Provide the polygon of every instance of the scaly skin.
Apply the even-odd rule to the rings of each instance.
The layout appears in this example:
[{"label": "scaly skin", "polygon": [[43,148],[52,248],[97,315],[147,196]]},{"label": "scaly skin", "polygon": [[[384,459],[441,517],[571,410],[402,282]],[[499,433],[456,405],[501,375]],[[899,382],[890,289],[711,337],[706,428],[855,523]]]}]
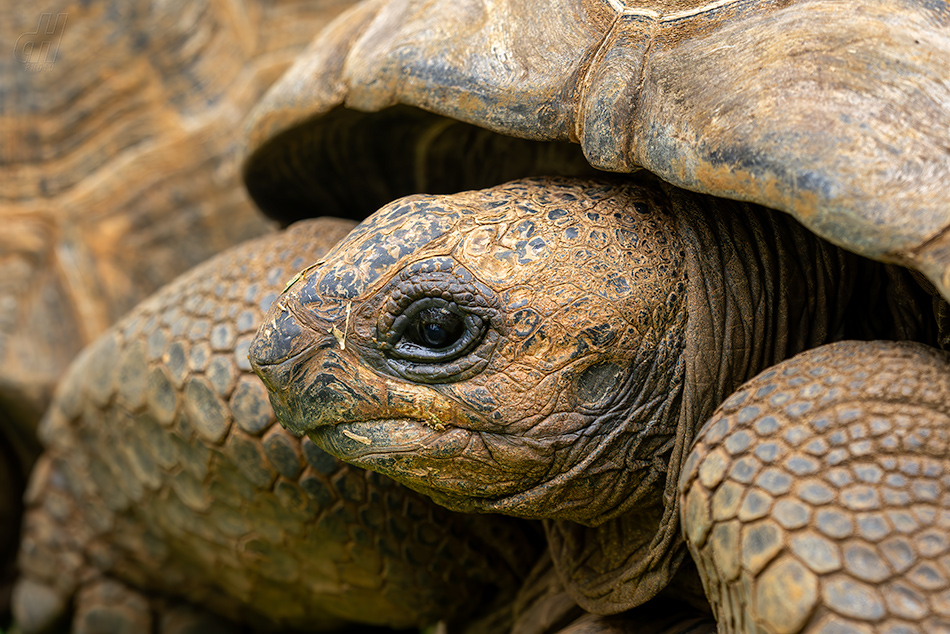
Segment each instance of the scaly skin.
[{"label": "scaly skin", "polygon": [[882,633],[950,630],[950,485],[950,356],[918,344],[883,342],[842,342],[809,351],[764,372],[723,403],[700,434],[684,470],[681,487],[685,531],[692,554],[700,568],[722,632],[774,632],[778,634],[845,632]]},{"label": "scaly skin", "polygon": [[[26,633],[39,630],[76,600],[75,629],[94,632],[105,621],[113,631],[147,631],[155,605],[129,589],[185,601],[241,624],[325,631],[353,622],[404,628],[485,615],[496,592],[506,601],[538,554],[536,533],[506,519],[452,514],[386,478],[345,465],[277,425],[262,385],[249,371],[246,350],[265,310],[297,270],[322,255],[352,228],[353,222],[323,219],[305,222],[227,252],[173,282],[138,307],[79,357],[70,369],[40,430],[46,449],[30,483],[23,543],[19,561],[23,574],[14,595],[15,616]],[[162,608],[162,632],[177,631]]]},{"label": "scaly skin", "polygon": [[800,351],[848,335],[914,329],[899,310],[889,311],[873,292],[853,289],[884,281],[884,269],[821,242],[789,218],[746,205],[690,194],[644,176],[614,181],[531,179],[453,196],[412,196],[385,206],[332,251],[321,266],[307,272],[272,307],[250,351],[252,364],[267,384],[279,419],[337,457],[391,476],[450,508],[544,519],[551,554],[570,595],[591,613],[616,614],[651,599],[667,584],[687,553],[678,528],[677,480],[693,436],[717,404],[759,371]]}]

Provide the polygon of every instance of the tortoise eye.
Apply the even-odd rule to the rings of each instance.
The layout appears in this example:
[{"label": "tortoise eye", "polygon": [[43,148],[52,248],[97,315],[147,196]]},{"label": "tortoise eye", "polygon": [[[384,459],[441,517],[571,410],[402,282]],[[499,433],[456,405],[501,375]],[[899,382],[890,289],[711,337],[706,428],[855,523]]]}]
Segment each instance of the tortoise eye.
[{"label": "tortoise eye", "polygon": [[479,316],[460,307],[455,303],[442,298],[426,297],[415,301],[393,319],[391,328],[383,337],[390,355],[407,361],[421,363],[442,363],[452,361],[466,355],[478,345],[487,330],[486,322]]}]

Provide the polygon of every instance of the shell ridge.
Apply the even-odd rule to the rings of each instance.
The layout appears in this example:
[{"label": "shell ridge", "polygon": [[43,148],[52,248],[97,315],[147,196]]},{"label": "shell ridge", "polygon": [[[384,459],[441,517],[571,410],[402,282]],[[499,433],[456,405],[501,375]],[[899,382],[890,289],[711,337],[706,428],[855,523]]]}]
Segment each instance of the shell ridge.
[{"label": "shell ridge", "polygon": [[931,246],[941,242],[943,238],[947,237],[950,232],[950,223],[948,223],[923,241],[919,245],[908,250],[907,253],[913,256],[918,256],[928,250]]},{"label": "shell ridge", "polygon": [[670,22],[693,17],[721,8],[730,4],[741,4],[744,0],[716,0],[702,6],[678,12],[664,14],[651,10],[641,9],[625,8],[624,15],[642,15],[655,14],[659,22]]},{"label": "shell ridge", "polygon": [[589,91],[592,83],[592,77],[597,71],[601,62],[609,49],[615,33],[622,20],[623,13],[617,2],[611,1],[609,3],[617,12],[601,40],[597,45],[597,49],[591,57],[584,70],[580,93],[577,98],[578,107],[574,122],[574,134],[579,143],[583,141],[583,130]]}]

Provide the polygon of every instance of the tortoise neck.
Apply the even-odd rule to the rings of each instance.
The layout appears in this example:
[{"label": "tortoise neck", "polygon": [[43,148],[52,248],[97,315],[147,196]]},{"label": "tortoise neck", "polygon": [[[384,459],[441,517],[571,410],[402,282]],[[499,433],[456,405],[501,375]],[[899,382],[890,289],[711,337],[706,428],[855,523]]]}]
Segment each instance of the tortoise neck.
[{"label": "tortoise neck", "polygon": [[814,236],[789,216],[754,206],[707,197],[687,196],[671,189],[670,196],[686,199],[674,202],[674,207],[688,211],[680,217],[681,237],[688,246],[688,322],[686,340],[687,376],[683,407],[692,424],[692,433],[698,430],[718,404],[760,371],[804,350],[845,337],[851,299],[864,263],[860,258]]},{"label": "tortoise neck", "polygon": [[687,320],[683,345],[683,383],[676,420],[675,444],[669,456],[667,476],[663,489],[664,511],[651,547],[664,555],[657,560],[666,565],[661,578],[670,578],[687,551],[679,527],[677,484],[695,435],[717,406],[746,381],[764,369],[799,352],[843,337],[847,310],[858,277],[859,258],[815,237],[789,216],[750,205],[694,194],[665,186],[679,225],[679,234],[687,249]]}]

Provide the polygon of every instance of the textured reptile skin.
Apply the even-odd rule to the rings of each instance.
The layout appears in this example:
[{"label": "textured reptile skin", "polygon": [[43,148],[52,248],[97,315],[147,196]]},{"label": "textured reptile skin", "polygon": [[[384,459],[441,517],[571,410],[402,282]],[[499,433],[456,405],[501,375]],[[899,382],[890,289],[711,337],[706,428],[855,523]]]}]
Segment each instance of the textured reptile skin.
[{"label": "textured reptile skin", "polygon": [[701,572],[722,633],[772,631],[778,634],[850,632],[886,634],[950,631],[950,372],[950,356],[918,344],[886,342],[843,342],[808,351],[757,376],[723,404],[701,431],[681,479],[685,534]]},{"label": "textured reptile skin", "polygon": [[346,465],[277,425],[263,386],[249,371],[247,349],[262,315],[292,275],[320,256],[354,226],[349,222],[323,219],[299,223],[287,230],[228,251],[175,281],[139,306],[80,356],[71,368],[40,431],[47,448],[28,489],[28,509],[20,558],[23,575],[14,597],[16,616],[26,632],[50,619],[78,592],[78,627],[94,627],[97,609],[129,624],[149,623],[143,599],[118,600],[124,590],[110,578],[153,594],[177,596],[241,623],[324,631],[351,622],[413,628],[444,619],[451,622],[488,607],[494,597],[512,595],[540,549],[536,532],[507,518],[455,515],[384,477]]}]

